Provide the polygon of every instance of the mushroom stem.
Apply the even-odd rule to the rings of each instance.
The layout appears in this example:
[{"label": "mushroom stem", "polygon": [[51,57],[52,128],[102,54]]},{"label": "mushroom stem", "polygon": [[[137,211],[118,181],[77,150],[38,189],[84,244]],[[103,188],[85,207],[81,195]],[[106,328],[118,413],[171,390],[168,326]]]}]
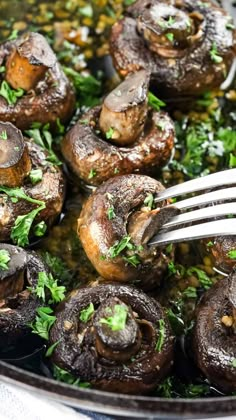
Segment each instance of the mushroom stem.
[{"label": "mushroom stem", "polygon": [[24,287],[24,274],[27,263],[27,256],[26,252],[22,249],[17,248],[6,244],[0,244],[0,251],[5,251],[9,256],[9,261],[6,269],[0,269],[0,300],[11,297],[22,291]]},{"label": "mushroom stem", "polygon": [[10,187],[16,187],[22,185],[23,180],[29,173],[31,169],[31,161],[28,152],[27,146],[24,140],[22,133],[15,126],[10,123],[6,123],[0,122],[0,185]]},{"label": "mushroom stem", "polygon": [[30,33],[23,37],[16,43],[16,47],[9,56],[6,63],[6,81],[15,89],[21,88],[27,91],[34,89],[37,84],[44,76],[48,69],[53,67],[56,62],[56,57],[44,37],[37,33]]},{"label": "mushroom stem", "polygon": [[106,97],[102,106],[99,123],[103,134],[111,141],[119,145],[128,145],[134,143],[143,130],[147,113],[147,97],[149,81],[149,74],[144,70],[142,70],[129,77],[115,89]]}]

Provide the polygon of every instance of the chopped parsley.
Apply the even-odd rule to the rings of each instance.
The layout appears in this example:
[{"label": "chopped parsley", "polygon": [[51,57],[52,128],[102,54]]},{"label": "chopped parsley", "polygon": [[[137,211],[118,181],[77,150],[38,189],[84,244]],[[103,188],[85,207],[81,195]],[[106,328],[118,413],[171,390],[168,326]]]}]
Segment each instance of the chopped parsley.
[{"label": "chopped parsley", "polygon": [[129,264],[135,267],[139,265],[141,262],[138,255],[136,254],[134,254],[134,255],[126,257],[123,257],[123,260],[127,262]]},{"label": "chopped parsley", "polygon": [[81,387],[82,388],[88,388],[92,385],[88,382],[83,382],[78,378],[75,377],[70,373],[63,369],[62,369],[54,364],[53,367],[53,375],[55,379],[61,382],[67,383],[67,384]]},{"label": "chopped parsley", "polygon": [[19,88],[16,90],[12,89],[6,81],[2,81],[0,88],[0,96],[1,96],[7,101],[8,105],[13,105],[17,102],[18,98],[22,97],[24,94],[24,90],[20,88]]},{"label": "chopped parsley", "polygon": [[88,178],[89,179],[90,179],[94,178],[97,174],[96,170],[92,168],[89,173]]},{"label": "chopped parsley", "polygon": [[232,249],[234,250],[230,250],[227,254],[227,256],[231,259],[236,260],[236,249]]},{"label": "chopped parsley", "polygon": [[109,129],[105,134],[107,139],[111,139],[114,133],[114,130],[111,126]]},{"label": "chopped parsley", "polygon": [[154,110],[159,111],[161,107],[164,107],[166,105],[165,102],[164,102],[158,98],[151,92],[149,92],[148,95],[148,105],[152,107]]},{"label": "chopped parsley", "polygon": [[153,208],[154,204],[154,198],[153,194],[149,193],[146,198],[145,197],[144,204],[151,210]]},{"label": "chopped parsley", "polygon": [[114,206],[113,205],[109,207],[107,211],[107,215],[109,220],[111,220],[115,218],[116,216],[114,209]]},{"label": "chopped parsley", "polygon": [[121,252],[127,249],[130,250],[134,250],[135,248],[135,246],[134,245],[130,243],[131,237],[129,236],[124,236],[121,240],[113,245],[113,246],[109,248],[108,253],[110,258],[115,258],[120,255]]},{"label": "chopped parsley", "polygon": [[183,292],[183,295],[189,298],[195,298],[193,299],[197,298],[197,292],[195,287],[189,287],[191,286],[187,287]]},{"label": "chopped parsley", "polygon": [[83,309],[80,313],[79,319],[83,322],[86,323],[89,321],[94,313],[94,307],[93,303],[90,303],[87,308]]},{"label": "chopped parsley", "polygon": [[38,281],[36,287],[29,287],[28,289],[44,302],[46,301],[46,294],[48,290],[49,292],[50,297],[51,298],[47,299],[49,304],[54,303],[58,303],[64,299],[65,297],[65,290],[66,290],[64,286],[58,286],[57,281],[53,277],[51,273],[42,272],[38,272]]},{"label": "chopped parsley", "polygon": [[0,134],[0,139],[3,140],[7,140],[8,138],[6,130],[3,130]]},{"label": "chopped parsley", "polygon": [[220,64],[223,60],[223,59],[219,54],[218,52],[216,43],[214,42],[212,45],[210,52],[210,57],[213,62],[217,64]]},{"label": "chopped parsley", "polygon": [[[100,321],[101,324],[105,324],[113,331],[119,331],[125,329],[128,312],[128,310],[126,306],[116,304],[114,307],[113,315],[106,318],[101,318]],[[107,313],[111,313],[111,308],[106,308]]]},{"label": "chopped parsley", "polygon": [[236,368],[236,359],[233,359],[231,364],[232,366],[232,367]]},{"label": "chopped parsley", "polygon": [[34,169],[30,171],[29,176],[31,183],[34,185],[41,181],[43,176],[43,173],[41,169]]},{"label": "chopped parsley", "polygon": [[159,332],[158,339],[156,343],[155,349],[157,352],[161,352],[162,349],[164,344],[165,336],[165,324],[163,319],[160,319],[159,322]]},{"label": "chopped parsley", "polygon": [[191,274],[196,274],[199,280],[200,284],[203,288],[207,290],[208,289],[212,286],[212,281],[207,275],[204,271],[196,267],[191,267],[186,270],[186,274],[189,276],[193,275]]},{"label": "chopped parsley", "polygon": [[6,270],[8,270],[8,264],[10,260],[10,255],[8,251],[4,249],[1,249],[0,252],[0,271],[3,270],[1,271]]},{"label": "chopped parsley", "polygon": [[32,329],[32,333],[36,334],[42,338],[46,339],[44,340],[49,340],[49,332],[52,326],[55,322],[56,320],[56,316],[52,315],[53,314],[53,310],[49,307],[41,307],[36,309],[37,315],[35,321],[31,324],[30,325]]},{"label": "chopped parsley", "polygon": [[62,163],[58,158],[54,152],[52,148],[53,140],[52,136],[49,130],[49,124],[47,124],[43,126],[39,123],[35,122],[37,123],[32,124],[32,128],[30,130],[26,130],[25,133],[26,134],[34,140],[34,142],[47,152],[47,156],[44,163],[48,162],[54,165],[61,165]]},{"label": "chopped parsley", "polygon": [[71,80],[76,90],[78,96],[79,106],[92,107],[100,103],[100,97],[102,90],[101,81],[92,76],[93,75],[84,76],[79,73],[71,68],[63,66],[63,69],[65,73]]},{"label": "chopped parsley", "polygon": [[166,33],[165,36],[172,44],[174,40],[174,34],[172,33]]},{"label": "chopped parsley", "polygon": [[47,225],[46,225],[45,221],[42,220],[42,221],[35,225],[33,229],[33,232],[35,236],[40,237],[44,236],[45,233],[47,229]]}]

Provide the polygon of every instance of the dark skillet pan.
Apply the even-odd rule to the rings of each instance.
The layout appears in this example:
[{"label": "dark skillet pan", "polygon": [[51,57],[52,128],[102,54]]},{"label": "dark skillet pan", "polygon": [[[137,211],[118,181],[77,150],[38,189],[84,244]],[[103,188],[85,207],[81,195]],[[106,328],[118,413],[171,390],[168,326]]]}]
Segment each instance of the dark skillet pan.
[{"label": "dark skillet pan", "polygon": [[[161,419],[206,418],[234,415],[236,414],[236,397],[213,397],[209,398],[185,399],[181,398],[177,399],[168,399],[156,397],[148,397],[126,395],[114,393],[110,393],[96,390],[79,388],[66,384],[32,373],[8,363],[4,361],[0,361],[0,377],[3,382],[19,386],[27,391],[37,392],[37,394],[74,407],[86,409],[107,414],[138,418],[152,418],[157,417]],[[235,15],[236,8],[232,7],[230,0],[222,0],[222,5],[228,10],[231,15]]]}]

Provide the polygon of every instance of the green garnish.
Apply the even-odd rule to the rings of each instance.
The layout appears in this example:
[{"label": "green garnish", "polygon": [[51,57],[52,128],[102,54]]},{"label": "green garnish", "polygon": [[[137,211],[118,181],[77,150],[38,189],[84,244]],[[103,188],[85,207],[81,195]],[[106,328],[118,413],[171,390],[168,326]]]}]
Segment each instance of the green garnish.
[{"label": "green garnish", "polygon": [[153,194],[149,193],[146,198],[145,197],[144,204],[151,210],[153,207],[154,203],[154,199]]},{"label": "green garnish", "polygon": [[93,178],[97,175],[96,170],[92,168],[89,173],[88,178],[88,179],[92,179]]},{"label": "green garnish", "polygon": [[204,271],[196,267],[191,267],[186,270],[186,272],[187,276],[191,276],[193,274],[197,274],[197,276],[202,287],[203,287],[207,290],[208,289],[212,286],[212,281],[207,275]]},{"label": "green garnish", "polygon": [[119,173],[119,169],[117,168],[114,169],[114,174],[118,174]]},{"label": "green garnish", "polygon": [[174,40],[174,34],[172,33],[166,33],[165,36],[172,44]]},{"label": "green garnish", "polygon": [[73,83],[77,93],[80,106],[92,107],[100,103],[101,87],[101,82],[91,75],[87,76],[83,76],[71,68],[62,66],[66,75],[71,79]]},{"label": "green garnish", "polygon": [[236,359],[233,359],[231,364],[235,369],[236,367]]},{"label": "green garnish", "polygon": [[211,241],[210,240],[207,244],[207,248],[208,246],[209,248],[213,246],[215,244]]},{"label": "green garnish", "polygon": [[234,250],[230,250],[227,254],[227,255],[229,258],[234,260],[235,259],[236,261],[236,249],[232,249]]},{"label": "green garnish", "polygon": [[111,139],[114,133],[114,130],[111,126],[109,129],[105,134],[107,139]]},{"label": "green garnish", "polygon": [[64,286],[58,286],[57,281],[53,277],[51,273],[42,272],[38,272],[38,281],[36,287],[29,287],[28,289],[38,297],[43,300],[44,303],[46,300],[46,291],[48,290],[50,293],[50,297],[49,301],[47,298],[49,304],[54,303],[58,303],[64,299],[65,297],[65,290],[66,290]]},{"label": "green garnish", "polygon": [[87,6],[81,7],[79,9],[79,13],[83,16],[91,18],[93,17],[93,9],[91,5],[89,4],[85,5]]},{"label": "green garnish", "polygon": [[126,257],[123,256],[123,259],[129,264],[130,264],[135,267],[140,264],[141,261],[140,260],[138,255],[134,254],[134,255]]},{"label": "green garnish", "polygon": [[45,339],[45,340],[49,340],[49,332],[52,326],[55,322],[56,320],[56,316],[52,315],[53,311],[50,307],[41,307],[36,309],[37,315],[35,320],[34,323],[30,324],[30,325],[32,329],[32,333],[36,334]]},{"label": "green garnish", "polygon": [[160,352],[162,349],[164,343],[165,337],[165,324],[163,319],[160,319],[159,322],[159,334],[158,339],[156,343],[155,350],[158,352]]},{"label": "green garnish", "polygon": [[[105,324],[113,331],[119,331],[125,329],[127,316],[128,315],[128,311],[127,307],[118,304],[114,306],[114,310],[113,315],[106,318],[101,318],[100,321],[101,324]],[[110,313],[111,312],[111,308],[106,308],[106,311]]]},{"label": "green garnish", "polygon": [[148,95],[148,105],[152,107],[154,109],[158,111],[160,110],[160,108],[165,106],[166,105],[163,101],[158,98],[151,92],[149,92]]},{"label": "green garnish", "polygon": [[47,226],[45,222],[43,221],[40,222],[34,226],[33,231],[35,236],[40,237],[44,236],[45,233],[47,229]]},{"label": "green garnish", "polygon": [[197,298],[197,292],[195,287],[188,287],[184,290],[183,295],[189,298],[195,298],[193,299]]},{"label": "green garnish", "polygon": [[113,204],[112,206],[108,208],[107,213],[108,219],[111,220],[115,218],[116,216],[114,209],[114,208]]},{"label": "green garnish", "polygon": [[37,123],[32,124],[32,128],[30,130],[26,130],[25,133],[34,140],[35,143],[42,147],[42,149],[46,150],[47,152],[46,162],[44,163],[48,162],[54,165],[61,165],[62,163],[57,157],[52,148],[53,139],[51,134],[49,130],[49,124],[47,124],[42,127],[41,123]]},{"label": "green garnish", "polygon": [[120,241],[116,243],[111,247],[109,248],[108,253],[110,258],[114,258],[118,256],[122,251],[126,249],[132,250],[136,249],[134,245],[130,243],[131,237],[129,236],[124,236]]},{"label": "green garnish", "polygon": [[8,138],[6,130],[3,130],[0,134],[0,139],[5,140],[9,139]]},{"label": "green garnish", "polygon": [[80,313],[79,319],[83,322],[86,323],[90,320],[94,312],[94,307],[93,303],[90,303],[87,308],[83,309]]},{"label": "green garnish", "polygon": [[1,249],[0,252],[0,271],[3,270],[8,270],[8,264],[10,260],[10,255],[8,251],[4,249]]},{"label": "green garnish", "polygon": [[218,52],[216,43],[214,42],[212,45],[212,47],[210,51],[210,54],[211,60],[217,64],[221,63],[223,60],[223,59],[219,54]]},{"label": "green garnish", "polygon": [[232,23],[234,22],[230,23],[232,22],[228,22],[226,25],[226,29],[230,30],[234,30],[235,29],[235,25]]},{"label": "green garnish", "polygon": [[37,208],[29,212],[28,214],[19,216],[16,219],[11,231],[11,239],[19,246],[24,246],[29,244],[29,240],[28,236],[33,222],[38,214],[46,207],[44,202],[39,200],[34,199],[27,195],[25,193],[22,188],[12,188],[4,187],[0,186],[0,192],[4,192],[10,197],[13,202],[17,202],[19,198],[34,204],[36,204],[39,206]]},{"label": "green garnish", "polygon": [[34,169],[29,173],[29,177],[32,184],[34,185],[42,180],[43,174],[42,170],[40,169]]},{"label": "green garnish", "polygon": [[62,283],[71,280],[72,276],[72,274],[69,270],[67,266],[61,258],[53,255],[48,252],[46,252],[42,254],[43,259],[48,266],[54,277],[59,278]]},{"label": "green garnish", "polygon": [[78,386],[82,388],[87,388],[91,387],[91,384],[88,382],[82,382],[81,383],[80,378],[76,378],[70,373],[65,370],[62,369],[55,365],[53,365],[53,375],[55,379],[61,382],[63,382],[71,385]]},{"label": "green garnish", "polygon": [[6,68],[5,66],[0,66],[0,73],[4,73],[5,72]]},{"label": "green garnish", "polygon": [[18,98],[22,97],[24,94],[24,90],[20,88],[19,88],[16,90],[12,89],[6,81],[4,81],[6,80],[2,81],[0,89],[0,96],[4,97],[9,105],[12,105],[16,103]]},{"label": "green garnish", "polygon": [[13,29],[13,30],[7,39],[8,41],[13,40],[15,40],[18,36],[18,32],[20,32],[16,29]]},{"label": "green garnish", "polygon": [[59,340],[54,343],[49,347],[48,348],[45,354],[45,357],[50,357],[53,353],[55,349],[61,340],[60,338]]}]

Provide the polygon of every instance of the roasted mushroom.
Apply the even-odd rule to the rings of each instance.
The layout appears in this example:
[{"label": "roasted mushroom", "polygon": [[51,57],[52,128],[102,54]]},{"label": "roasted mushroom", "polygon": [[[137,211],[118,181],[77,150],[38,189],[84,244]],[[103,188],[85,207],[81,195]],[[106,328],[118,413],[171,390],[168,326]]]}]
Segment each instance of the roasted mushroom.
[{"label": "roasted mushroom", "polygon": [[215,264],[217,268],[226,272],[229,273],[233,268],[236,264],[236,242],[235,237],[218,237],[207,243],[207,248],[213,257],[214,264]]},{"label": "roasted mushroom", "polygon": [[20,339],[31,332],[29,324],[34,321],[36,314],[36,309],[44,304],[26,287],[34,287],[37,285],[39,272],[48,272],[48,268],[44,264],[40,258],[33,252],[27,252],[21,248],[12,245],[0,243],[0,248],[0,334],[0,351],[6,351],[9,346],[14,344]]},{"label": "roasted mushroom", "polygon": [[[30,229],[31,224],[42,222],[50,226],[55,219],[60,213],[63,205],[65,185],[62,172],[57,166],[47,162],[47,152],[31,141],[24,139],[20,131],[10,123],[0,122],[0,241],[9,241],[11,237],[18,244],[23,245],[28,243],[28,240],[15,234],[12,237],[12,229],[17,228],[23,221],[21,216],[25,216],[26,227]],[[33,211],[30,218],[26,215]],[[22,228],[23,232],[23,237],[26,232]]]},{"label": "roasted mushroom", "polygon": [[28,33],[13,41],[8,41],[0,46],[0,62],[1,66],[5,66],[5,72],[1,74],[0,103],[0,120],[12,122],[22,130],[28,129],[35,122],[44,124],[49,123],[52,129],[56,126],[58,119],[63,123],[69,121],[75,109],[75,95],[72,86],[60,68],[55,55],[44,37],[37,33]]},{"label": "roasted mushroom", "polygon": [[196,316],[196,323],[194,333],[194,338],[193,347],[197,363],[199,367],[209,380],[212,383],[216,385],[224,392],[236,392],[236,369],[235,365],[236,355],[235,340],[236,328],[236,274],[235,269],[228,277],[221,280],[205,293],[198,306]]},{"label": "roasted mushroom", "polygon": [[[154,196],[164,188],[159,182],[146,176],[138,175],[127,175],[108,180],[91,195],[82,209],[78,223],[78,233],[87,256],[101,276],[108,280],[114,281],[129,282],[136,281],[137,285],[147,290],[158,286],[173,254],[157,248],[148,246],[148,241],[168,219],[178,212],[173,206],[152,209],[154,205]],[[165,201],[162,206],[166,205]]]},{"label": "roasted mushroom", "polygon": [[224,80],[233,62],[235,56],[236,36],[232,18],[222,9],[210,0],[205,1],[179,0],[139,0],[127,9],[126,16],[113,25],[111,36],[110,48],[115,68],[123,77],[130,73],[143,69],[150,71],[152,84],[166,97],[197,95],[218,87]]},{"label": "roasted mushroom", "polygon": [[164,311],[158,302],[134,288],[127,286],[113,285],[102,285],[92,288],[86,288],[73,291],[68,299],[59,305],[56,315],[57,319],[50,332],[50,338],[51,344],[58,343],[52,355],[52,360],[57,366],[70,372],[82,380],[88,381],[94,386],[102,390],[132,394],[139,393],[146,393],[153,389],[170,370],[173,360],[173,338]]},{"label": "roasted mushroom", "polygon": [[66,135],[62,144],[62,152],[67,163],[74,173],[86,183],[97,186],[108,179],[117,175],[127,174],[135,172],[149,173],[164,166],[170,158],[174,143],[174,125],[169,116],[164,112],[158,112],[148,107],[147,98],[148,92],[149,76],[146,71],[140,71],[128,78],[109,94],[105,99],[102,107],[96,107],[87,112]]}]

